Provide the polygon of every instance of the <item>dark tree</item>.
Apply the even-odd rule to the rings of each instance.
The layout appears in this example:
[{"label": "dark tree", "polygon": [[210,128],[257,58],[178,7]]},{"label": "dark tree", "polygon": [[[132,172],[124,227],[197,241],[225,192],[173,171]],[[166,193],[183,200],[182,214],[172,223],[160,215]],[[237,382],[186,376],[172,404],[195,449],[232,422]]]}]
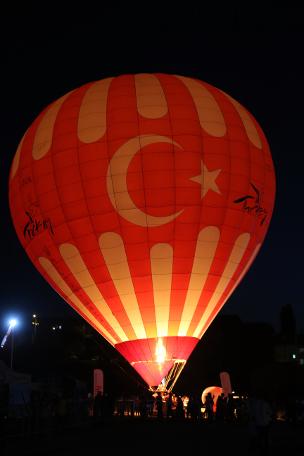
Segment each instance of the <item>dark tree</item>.
[{"label": "dark tree", "polygon": [[280,333],[281,341],[285,343],[289,343],[291,344],[295,343],[296,335],[296,323],[294,314],[292,306],[289,304],[283,305],[280,314]]}]

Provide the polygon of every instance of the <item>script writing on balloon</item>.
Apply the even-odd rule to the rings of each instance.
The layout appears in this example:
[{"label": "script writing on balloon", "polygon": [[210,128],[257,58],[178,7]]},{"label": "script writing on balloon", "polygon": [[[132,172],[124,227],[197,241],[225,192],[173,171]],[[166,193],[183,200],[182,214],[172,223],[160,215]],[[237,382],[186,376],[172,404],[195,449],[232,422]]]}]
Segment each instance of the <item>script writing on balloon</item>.
[{"label": "script writing on balloon", "polygon": [[54,234],[52,223],[50,219],[48,218],[42,219],[34,218],[32,214],[28,211],[25,211],[26,214],[28,218],[28,221],[24,227],[23,232],[24,237],[29,239],[30,240],[31,240],[38,234],[45,230],[49,230],[49,231],[53,236]]},{"label": "script writing on balloon", "polygon": [[260,221],[260,225],[263,225],[267,217],[267,213],[266,209],[261,206],[260,201],[260,192],[256,186],[254,184],[250,183],[255,193],[255,195],[246,195],[235,200],[234,199],[234,203],[238,204],[243,203],[243,209],[245,212],[254,214],[257,217],[261,219]]}]

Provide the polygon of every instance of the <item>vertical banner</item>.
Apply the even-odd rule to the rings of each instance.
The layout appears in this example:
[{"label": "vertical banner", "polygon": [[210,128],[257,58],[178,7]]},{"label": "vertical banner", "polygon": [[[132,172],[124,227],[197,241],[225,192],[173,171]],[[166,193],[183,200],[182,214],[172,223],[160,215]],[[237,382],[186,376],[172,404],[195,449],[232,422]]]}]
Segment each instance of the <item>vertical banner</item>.
[{"label": "vertical banner", "polygon": [[221,372],[220,375],[221,384],[223,391],[225,395],[226,396],[232,392],[230,377],[230,376],[228,372]]},{"label": "vertical banner", "polygon": [[94,386],[93,390],[94,398],[99,391],[100,391],[103,396],[104,388],[104,378],[103,371],[100,369],[94,369],[93,374],[93,378]]}]

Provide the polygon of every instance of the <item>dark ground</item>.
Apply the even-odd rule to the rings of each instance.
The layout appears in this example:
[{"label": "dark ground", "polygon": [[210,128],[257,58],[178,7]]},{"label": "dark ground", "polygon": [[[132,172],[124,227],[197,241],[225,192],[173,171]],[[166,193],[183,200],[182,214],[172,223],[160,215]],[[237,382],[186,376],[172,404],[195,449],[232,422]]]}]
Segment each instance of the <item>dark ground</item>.
[{"label": "dark ground", "polygon": [[194,422],[187,420],[180,422],[164,420],[160,422],[155,418],[143,420],[137,417],[113,417],[100,423],[87,423],[78,427],[68,427],[57,429],[51,428],[34,434],[26,433],[12,434],[8,432],[1,439],[0,452],[1,456],[14,455],[30,456],[47,455],[71,455],[110,454],[117,454],[122,451],[126,454],[164,454],[168,452],[175,454],[221,455],[225,454],[240,455],[257,455],[264,454],[280,456],[280,455],[299,456],[304,454],[304,424],[291,425],[285,422],[275,422],[271,425],[270,434],[270,448],[266,453],[259,450],[250,448],[251,436],[250,430],[247,425],[235,423],[211,424],[202,421]]}]

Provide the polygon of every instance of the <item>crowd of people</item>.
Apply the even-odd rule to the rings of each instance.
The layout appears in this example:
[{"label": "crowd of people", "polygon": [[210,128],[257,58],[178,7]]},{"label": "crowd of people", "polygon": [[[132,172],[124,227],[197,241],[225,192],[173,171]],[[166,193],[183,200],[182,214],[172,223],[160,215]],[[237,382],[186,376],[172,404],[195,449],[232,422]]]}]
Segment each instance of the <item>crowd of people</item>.
[{"label": "crowd of people", "polygon": [[[181,420],[185,419],[198,420],[204,420],[207,422],[244,422],[250,419],[254,412],[253,404],[258,400],[247,396],[235,396],[232,394],[225,395],[224,393],[216,397],[209,392],[202,403],[202,398],[195,395],[177,395],[171,392],[159,392],[133,397],[125,397],[121,396],[115,401],[114,410],[114,415],[121,416],[138,416],[143,418],[152,417],[160,419],[176,419]],[[265,403],[269,404],[266,400]]]},{"label": "crowd of people", "polygon": [[[51,428],[59,431],[70,426],[86,425],[101,426],[105,423],[116,419],[120,420],[131,419],[160,422],[194,422],[217,426],[236,423],[247,426],[248,432],[251,436],[253,444],[267,448],[271,423],[278,419],[277,407],[261,395],[233,395],[233,394],[213,396],[210,392],[204,397],[193,394],[185,395],[176,394],[172,392],[150,391],[145,391],[138,395],[121,395],[115,397],[107,393],[98,392],[95,396],[84,389],[80,389],[74,394],[53,393],[44,391],[32,391],[29,402],[12,411],[8,408],[6,412],[6,421],[2,418],[0,425],[2,436],[4,431],[4,425],[20,423],[25,427],[21,431],[33,434],[44,432]],[[294,418],[294,414],[285,417],[292,422]],[[290,407],[287,411],[295,410]]]}]

